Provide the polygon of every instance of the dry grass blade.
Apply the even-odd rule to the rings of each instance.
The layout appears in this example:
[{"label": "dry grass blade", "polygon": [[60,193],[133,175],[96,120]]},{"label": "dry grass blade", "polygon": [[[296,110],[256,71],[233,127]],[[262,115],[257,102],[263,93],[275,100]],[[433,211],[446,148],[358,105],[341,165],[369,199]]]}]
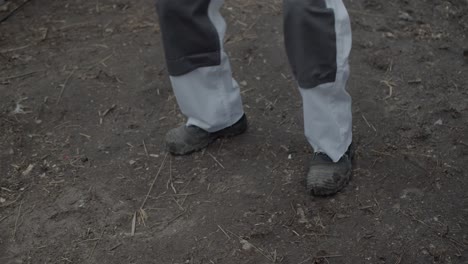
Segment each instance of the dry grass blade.
[{"label": "dry grass blade", "polygon": [[147,158],[151,157],[149,155],[145,141],[143,139],[143,145],[146,156]]},{"label": "dry grass blade", "polygon": [[18,223],[21,213],[22,206],[23,202],[21,202],[19,206],[18,212],[15,222],[15,224],[12,236],[13,241],[15,240],[16,236],[17,229],[18,227]]},{"label": "dry grass blade", "polygon": [[368,126],[370,128],[372,128],[376,133],[377,131],[377,129],[371,124],[370,123],[364,115],[362,113],[362,116],[364,120]]},{"label": "dry grass blade", "polygon": [[219,162],[215,156],[208,152],[207,152],[217,164],[221,166],[221,168],[225,169],[226,168],[222,165],[223,164]]},{"label": "dry grass blade", "polygon": [[17,202],[19,200],[23,193],[20,193],[15,200],[12,201],[0,206],[0,208],[5,208],[10,206]]},{"label": "dry grass blade", "polygon": [[393,92],[395,84],[389,81],[383,80],[385,81],[381,81],[381,83],[385,84],[389,89],[389,94],[383,99],[385,100],[389,99],[393,96]]},{"label": "dry grass blade", "polygon": [[74,68],[65,81],[63,85],[62,83],[62,88],[59,95],[57,100],[56,105],[58,105],[62,97],[66,87],[69,81],[74,74],[76,70],[76,68]]},{"label": "dry grass blade", "polygon": [[231,238],[225,230],[219,225],[217,225],[219,229],[223,232],[226,237],[230,240]]},{"label": "dry grass blade", "polygon": [[94,255],[95,249],[96,249],[99,242],[102,238],[104,233],[104,229],[103,229],[99,238],[94,245],[94,246],[88,258],[90,258]]},{"label": "dry grass blade", "polygon": [[146,221],[148,218],[148,216],[145,210],[143,209],[139,209],[138,212],[139,222],[141,222],[145,227],[146,225]]},{"label": "dry grass blade", "polygon": [[[33,71],[16,75],[10,76],[5,77],[1,78],[1,82],[4,83],[10,81],[8,80],[16,79],[24,77],[31,75],[33,75],[40,72],[44,72],[42,70],[40,71]],[[2,53],[1,50],[0,53]]]},{"label": "dry grass blade", "polygon": [[137,213],[135,212],[132,219],[131,235],[132,236],[136,235],[135,234],[136,226],[136,221]]},{"label": "dry grass blade", "polygon": [[22,8],[28,3],[32,0],[24,0],[23,3],[19,4],[19,5],[4,16],[0,18],[0,23],[4,22],[12,16]]},{"label": "dry grass blade", "polygon": [[154,187],[155,183],[157,180],[161,172],[163,167],[164,167],[168,154],[167,152],[162,163],[161,164],[159,169],[151,185],[149,190],[148,191],[142,204],[140,207],[140,209],[144,209],[144,207]]}]

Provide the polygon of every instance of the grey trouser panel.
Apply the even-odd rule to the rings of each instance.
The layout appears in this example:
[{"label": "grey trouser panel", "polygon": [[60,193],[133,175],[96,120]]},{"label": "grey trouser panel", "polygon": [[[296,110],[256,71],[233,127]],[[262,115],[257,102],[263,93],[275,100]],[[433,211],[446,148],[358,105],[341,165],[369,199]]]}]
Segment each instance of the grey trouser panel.
[{"label": "grey trouser panel", "polygon": [[[335,82],[337,67],[336,39],[334,11],[327,7],[325,0],[284,0],[284,24],[286,51],[295,77],[300,87],[312,88],[325,83]],[[211,0],[156,0],[166,59],[168,70],[171,76],[180,76],[190,72],[200,67],[215,66],[220,64],[220,56],[221,50],[219,37],[208,15],[208,8]]]},{"label": "grey trouser panel", "polygon": [[220,64],[220,52],[221,50],[219,36],[214,26],[208,16],[208,8],[211,0],[156,0],[156,5],[159,18],[168,70],[171,76],[180,76],[200,67],[212,66]]},{"label": "grey trouser panel", "polygon": [[[303,103],[304,119],[304,132],[309,142],[316,152],[323,152],[337,162],[347,150],[352,141],[352,113],[351,108],[352,100],[346,89],[349,76],[349,65],[348,60],[352,43],[352,34],[348,14],[342,0],[284,0],[284,20],[285,38],[287,54],[296,79]],[[187,118],[186,126],[195,126],[209,132],[215,132],[230,126],[237,122],[244,113],[239,85],[232,77],[232,69],[222,41],[226,31],[226,24],[220,13],[224,0],[158,0],[157,4],[171,83],[180,110]]]}]

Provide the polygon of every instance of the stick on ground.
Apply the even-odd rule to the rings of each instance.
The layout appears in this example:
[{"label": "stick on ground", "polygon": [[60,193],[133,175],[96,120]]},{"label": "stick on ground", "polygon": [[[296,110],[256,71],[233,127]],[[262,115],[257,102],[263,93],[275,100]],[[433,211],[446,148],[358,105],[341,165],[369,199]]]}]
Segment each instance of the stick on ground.
[{"label": "stick on ground", "polygon": [[58,97],[56,104],[58,105],[61,99],[65,89],[69,81],[75,72],[76,70],[76,69],[75,67],[65,81],[63,85],[62,83],[62,88]]},{"label": "stick on ground", "polygon": [[152,183],[148,192],[145,197],[144,202],[143,200],[141,207],[140,205],[140,209],[143,209],[147,201],[148,197],[149,197],[158,178],[161,172],[163,167],[164,167],[168,154],[167,152],[162,163]]},{"label": "stick on ground", "polygon": [[0,18],[0,23],[1,23],[5,21],[11,17],[18,11],[22,8],[28,3],[32,0],[26,0],[14,9],[4,16]]}]

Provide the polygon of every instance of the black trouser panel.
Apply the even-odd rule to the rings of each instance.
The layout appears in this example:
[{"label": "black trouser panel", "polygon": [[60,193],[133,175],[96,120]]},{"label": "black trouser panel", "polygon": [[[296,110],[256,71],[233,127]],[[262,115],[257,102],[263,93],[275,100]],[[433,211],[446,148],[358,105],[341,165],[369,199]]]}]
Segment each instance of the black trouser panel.
[{"label": "black trouser panel", "polygon": [[168,70],[171,76],[179,76],[190,72],[200,67],[220,65],[221,52],[220,42],[217,30],[212,23],[208,15],[208,11],[211,0],[156,0],[157,11],[158,13]]},{"label": "black trouser panel", "polygon": [[[335,82],[337,69],[337,39],[335,27],[335,18],[334,11],[327,7],[325,0],[284,0],[284,24],[286,51],[295,77],[300,87],[305,88],[312,88],[324,83]],[[168,68],[170,75],[175,76],[183,75],[201,67],[220,65],[221,51],[220,42],[218,33],[208,15],[208,11],[211,0],[156,0]]]},{"label": "black trouser panel", "polygon": [[327,8],[325,0],[284,0],[284,24],[286,51],[294,74],[300,87],[305,88],[312,88],[325,83],[334,82],[336,78],[337,68],[337,51],[335,23],[335,15],[332,9]]}]

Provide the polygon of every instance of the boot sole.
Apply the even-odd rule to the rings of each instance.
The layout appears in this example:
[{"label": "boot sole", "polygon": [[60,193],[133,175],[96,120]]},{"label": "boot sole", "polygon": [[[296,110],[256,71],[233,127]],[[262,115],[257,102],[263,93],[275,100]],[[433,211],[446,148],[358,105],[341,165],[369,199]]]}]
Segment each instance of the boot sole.
[{"label": "boot sole", "polygon": [[237,123],[232,126],[222,130],[216,133],[213,133],[212,137],[205,141],[195,145],[187,145],[180,150],[172,149],[171,150],[171,146],[168,146],[168,151],[173,155],[178,156],[182,156],[187,155],[203,150],[218,139],[221,138],[229,138],[234,137],[240,135],[244,133],[248,130],[248,123],[246,117],[242,117],[242,118],[240,123]]},{"label": "boot sole", "polygon": [[331,196],[336,194],[342,190],[349,185],[350,180],[352,176],[352,168],[343,179],[342,181],[338,183],[336,188],[332,189],[323,190],[323,189],[319,191],[314,191],[314,188],[309,188],[311,195],[321,197]]}]

